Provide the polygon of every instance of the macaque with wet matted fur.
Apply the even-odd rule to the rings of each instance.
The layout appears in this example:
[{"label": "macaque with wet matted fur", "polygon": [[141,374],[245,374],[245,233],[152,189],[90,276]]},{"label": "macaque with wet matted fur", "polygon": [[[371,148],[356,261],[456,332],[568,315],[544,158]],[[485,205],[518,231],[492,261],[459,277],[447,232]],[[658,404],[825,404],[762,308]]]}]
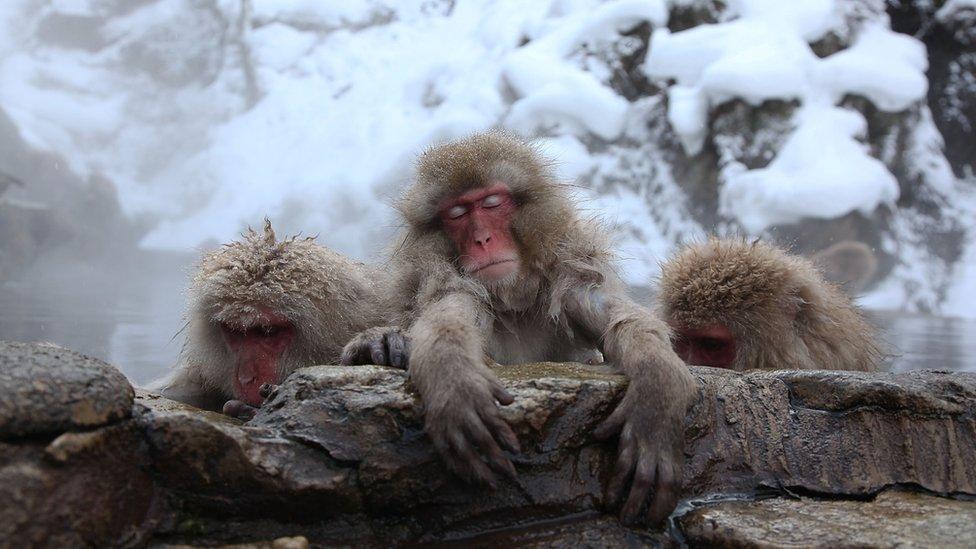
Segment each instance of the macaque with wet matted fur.
[{"label": "macaque with wet matted fur", "polygon": [[151,386],[169,398],[206,409],[217,410],[245,419],[251,416],[267,395],[270,386],[277,384],[293,371],[306,366],[337,363],[343,346],[352,336],[368,327],[385,323],[386,317],[381,306],[379,273],[314,242],[312,238],[288,238],[278,242],[270,222],[266,220],[263,235],[251,230],[242,238],[206,255],[199,266],[190,288],[185,341],[178,364],[172,374]]},{"label": "macaque with wet matted fur", "polygon": [[490,358],[502,364],[571,360],[597,349],[631,380],[620,404],[595,432],[601,439],[619,435],[619,455],[606,492],[610,506],[622,501],[621,518],[628,522],[642,517],[656,523],[671,514],[679,495],[683,468],[684,416],[697,394],[697,383],[671,347],[668,325],[629,299],[611,264],[611,251],[600,225],[582,218],[565,185],[558,184],[537,151],[515,137],[500,133],[485,133],[427,150],[419,160],[416,179],[398,204],[407,225],[391,261],[397,270],[392,299],[405,307],[401,319],[410,343],[409,376],[424,402],[426,432],[449,467],[464,478],[495,486],[497,474],[514,477],[515,469],[503,450],[519,453],[519,441],[496,407],[514,401],[489,368]]},{"label": "macaque with wet matted fur", "polygon": [[754,369],[828,369],[874,371],[878,369],[882,358],[874,329],[848,297],[835,286],[825,281],[812,262],[766,243],[714,238],[706,242],[686,246],[663,265],[658,299],[662,315],[676,332],[675,350],[689,364],[741,370]]}]

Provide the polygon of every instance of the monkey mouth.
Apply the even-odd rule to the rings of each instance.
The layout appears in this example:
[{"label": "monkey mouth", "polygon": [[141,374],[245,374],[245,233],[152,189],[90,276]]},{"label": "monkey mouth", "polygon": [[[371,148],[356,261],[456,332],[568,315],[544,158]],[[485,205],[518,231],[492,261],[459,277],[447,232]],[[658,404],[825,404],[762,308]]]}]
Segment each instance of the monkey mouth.
[{"label": "monkey mouth", "polygon": [[503,259],[494,260],[470,270],[468,274],[484,282],[498,282],[518,271],[518,260],[513,258],[505,258]]},{"label": "monkey mouth", "polygon": [[517,260],[512,258],[506,258],[493,261],[479,266],[474,269],[468,272],[473,275],[491,267],[506,264],[513,264],[517,263]]}]

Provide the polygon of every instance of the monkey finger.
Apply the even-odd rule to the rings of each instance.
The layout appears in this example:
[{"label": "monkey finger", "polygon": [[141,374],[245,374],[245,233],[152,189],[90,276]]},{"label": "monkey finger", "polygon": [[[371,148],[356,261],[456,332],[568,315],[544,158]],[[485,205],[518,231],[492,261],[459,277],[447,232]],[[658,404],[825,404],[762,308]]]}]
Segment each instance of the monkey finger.
[{"label": "monkey finger", "polygon": [[673,462],[666,462],[658,465],[658,476],[652,501],[647,513],[648,523],[654,525],[661,523],[671,514],[676,506],[680,490],[681,479],[677,477],[676,471]]},{"label": "monkey finger", "polygon": [[374,365],[387,365],[387,357],[382,338],[378,339],[374,339],[368,342],[368,346],[370,355],[370,359]]},{"label": "monkey finger", "polygon": [[636,468],[628,497],[621,509],[620,516],[621,522],[628,524],[632,524],[636,522],[640,512],[654,484],[656,476],[656,468],[654,463],[644,455],[639,460]]},{"label": "monkey finger", "polygon": [[343,349],[340,358],[340,365],[355,365],[362,364],[366,362],[364,355],[366,350],[366,344],[357,337],[357,338],[346,345]]},{"label": "monkey finger", "polygon": [[497,483],[494,475],[489,468],[462,434],[457,431],[448,438],[452,453],[445,460],[450,464],[465,478],[487,485],[493,489],[497,489]]},{"label": "monkey finger", "polygon": [[499,381],[492,379],[490,382],[492,395],[501,405],[508,405],[514,402],[514,398],[504,387]]},{"label": "monkey finger", "polygon": [[406,340],[405,336],[400,331],[394,331],[387,334],[386,338],[390,361],[390,365],[397,368],[406,369],[408,365],[408,358]]},{"label": "monkey finger", "polygon": [[465,423],[465,432],[486,457],[488,464],[491,468],[513,480],[516,478],[516,472],[511,462],[502,452],[498,444],[486,426],[473,418],[472,420]]},{"label": "monkey finger", "polygon": [[516,435],[506,421],[499,415],[497,408],[481,414],[482,418],[500,444],[507,450],[516,454],[521,452],[520,444]]},{"label": "monkey finger", "polygon": [[627,415],[627,411],[625,406],[621,403],[614,411],[611,415],[602,422],[594,429],[593,434],[598,440],[606,440],[619,433],[623,426]]},{"label": "monkey finger", "polygon": [[628,440],[621,440],[618,456],[609,482],[606,489],[606,499],[608,507],[613,508],[617,506],[622,499],[625,492],[625,487],[632,474],[636,457],[636,445]]},{"label": "monkey finger", "polygon": [[274,397],[277,393],[279,385],[269,383],[265,383],[260,386],[259,391],[259,395],[265,400],[269,400]]},{"label": "monkey finger", "polygon": [[248,421],[256,415],[257,409],[239,400],[229,400],[223,405],[222,410],[224,414],[244,421]]}]

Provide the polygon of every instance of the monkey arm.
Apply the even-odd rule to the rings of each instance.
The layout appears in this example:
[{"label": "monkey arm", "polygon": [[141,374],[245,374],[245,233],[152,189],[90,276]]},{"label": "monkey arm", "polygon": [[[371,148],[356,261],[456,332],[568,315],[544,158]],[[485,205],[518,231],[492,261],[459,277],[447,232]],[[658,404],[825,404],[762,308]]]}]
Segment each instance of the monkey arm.
[{"label": "monkey arm", "polygon": [[[696,382],[681,360],[671,349],[668,327],[648,310],[632,302],[620,289],[588,286],[569,293],[562,307],[572,325],[598,340],[607,360],[614,363],[629,379],[630,383],[620,404],[594,433],[599,438],[608,438],[619,433],[619,455],[607,491],[607,500],[612,505],[619,504],[626,492],[627,496],[621,508],[621,520],[632,523],[639,517],[649,494],[654,494],[646,514],[648,521],[658,523],[670,514],[678,500],[682,478],[684,431],[684,417],[697,392]],[[624,484],[632,477],[629,494]]]},{"label": "monkey arm", "polygon": [[502,451],[502,447],[512,452],[520,452],[517,438],[500,414],[496,402],[506,405],[514,401],[487,366],[484,348],[484,328],[488,325],[482,307],[474,296],[461,292],[451,292],[436,298],[423,307],[407,334],[411,344],[409,376],[424,402],[426,432],[449,468],[463,478],[496,486],[494,471],[514,479],[514,467]]}]

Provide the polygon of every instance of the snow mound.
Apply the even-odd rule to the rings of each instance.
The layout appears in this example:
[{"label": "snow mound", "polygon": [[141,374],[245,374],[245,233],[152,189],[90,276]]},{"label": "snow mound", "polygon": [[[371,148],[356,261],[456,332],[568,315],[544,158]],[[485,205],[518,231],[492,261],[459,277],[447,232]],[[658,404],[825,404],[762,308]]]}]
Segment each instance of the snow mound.
[{"label": "snow mound", "polygon": [[796,116],[799,125],[767,168],[727,174],[727,181],[720,197],[720,213],[738,219],[747,231],[756,235],[769,225],[792,222],[803,217],[837,218],[855,209],[869,216],[878,204],[894,205],[899,195],[898,182],[881,161],[867,154],[866,147],[855,138],[863,137],[867,125],[862,115],[853,111],[833,107],[805,106]]},{"label": "snow mound", "polygon": [[849,94],[865,96],[883,111],[899,111],[924,98],[927,90],[925,47],[918,41],[875,24],[866,24],[852,46],[820,60],[809,45],[839,23],[833,1],[807,0],[786,3],[769,0],[741,0],[732,5],[739,17],[729,22],[694,27],[674,34],[665,29],[655,29],[644,71],[651,77],[677,80],[669,90],[669,119],[688,154],[700,153],[708,133],[708,113],[712,107],[736,97],[755,105],[773,99],[798,102],[803,106],[795,116],[795,130],[776,159],[766,168],[742,172],[741,166],[732,167],[724,174],[726,181],[720,192],[721,213],[739,221],[748,232],[757,233],[772,225],[798,221],[805,217],[834,218],[856,210],[869,214],[881,204],[892,204],[898,197],[898,185],[893,175],[857,141],[865,137],[865,121],[860,114],[833,106]]}]

